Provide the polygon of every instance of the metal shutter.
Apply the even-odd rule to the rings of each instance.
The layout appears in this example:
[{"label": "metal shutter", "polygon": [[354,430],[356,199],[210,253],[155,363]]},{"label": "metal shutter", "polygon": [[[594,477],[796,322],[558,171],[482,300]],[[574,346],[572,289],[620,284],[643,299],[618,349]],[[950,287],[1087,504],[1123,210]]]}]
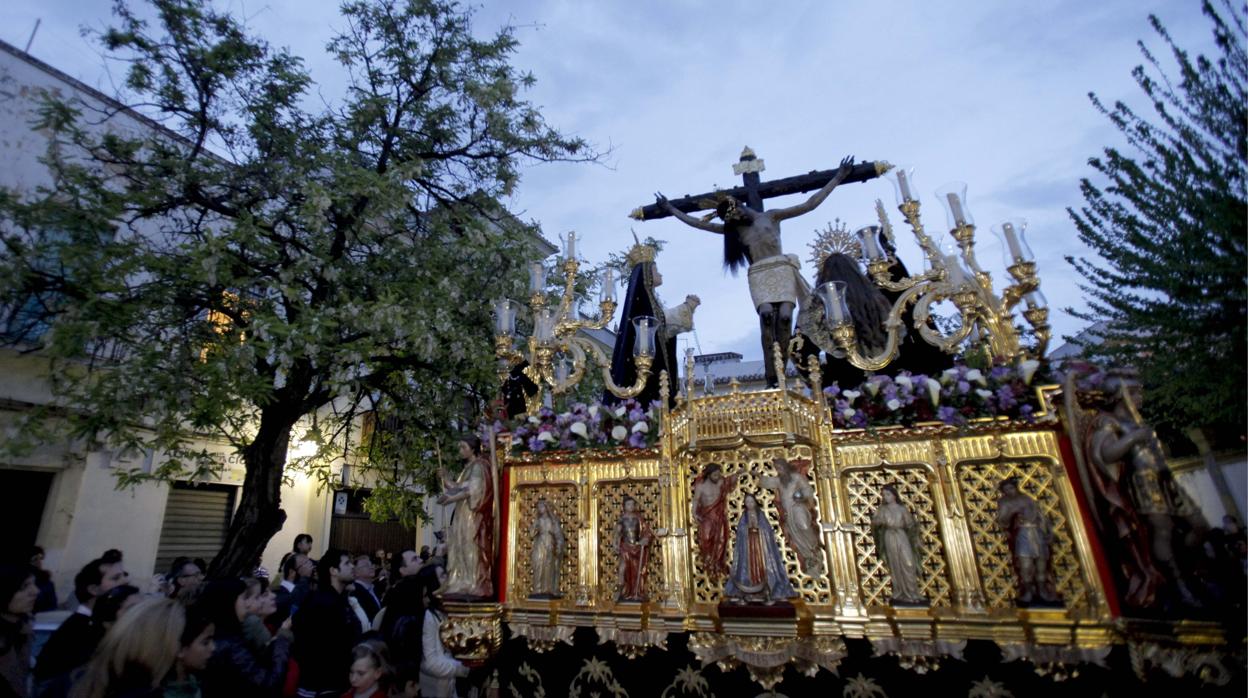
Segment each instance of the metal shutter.
[{"label": "metal shutter", "polygon": [[223,545],[233,508],[234,487],[217,485],[194,485],[183,483],[174,483],[170,489],[162,526],[154,573],[166,573],[175,558],[183,556],[211,561]]}]

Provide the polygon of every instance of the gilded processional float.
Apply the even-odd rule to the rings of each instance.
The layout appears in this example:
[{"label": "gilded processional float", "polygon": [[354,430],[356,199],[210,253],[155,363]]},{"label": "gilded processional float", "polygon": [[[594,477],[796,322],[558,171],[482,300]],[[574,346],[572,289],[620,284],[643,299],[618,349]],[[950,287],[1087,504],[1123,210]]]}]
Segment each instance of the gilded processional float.
[{"label": "gilded processional float", "polygon": [[[544,265],[535,263],[527,308],[506,299],[496,305],[496,347],[510,424],[496,443],[496,535],[478,562],[492,576],[497,594],[449,594],[443,639],[456,655],[479,664],[510,656],[499,685],[512,694],[628,694],[628,683],[668,695],[713,695],[718,676],[720,695],[752,695],[761,689],[802,693],[843,685],[844,695],[885,696],[890,681],[871,674],[870,662],[906,669],[912,679],[958,665],[1007,667],[996,673],[967,668],[943,685],[975,695],[1009,695],[1010,666],[1052,682],[1110,668],[1111,654],[1123,651],[1136,677],[1195,677],[1209,685],[1226,685],[1238,671],[1227,659],[1228,627],[1216,619],[1217,588],[1194,576],[1191,542],[1204,523],[1170,476],[1154,433],[1138,416],[1138,384],[1129,371],[1078,367],[1058,379],[1046,367],[1047,311],[1021,221],[999,226],[1010,281],[999,293],[975,257],[975,229],[962,187],[939,191],[953,245],[942,250],[924,229],[911,173],[876,161],[762,183],[762,164],[748,148],[735,168],[744,186],[674,201],[661,196],[632,215],[641,221],[667,216],[723,237],[725,264],[747,268],[768,364],[765,389],[720,388],[696,382],[692,355],[678,372],[674,336],[690,327],[698,298],[664,309],[653,292],[660,280],[654,248],[639,244],[628,254],[628,290],[612,357],[578,332],[610,324],[618,307],[611,270],[604,271],[598,319],[586,319],[575,310],[576,236],[568,234],[558,268],[567,281],[561,298],[547,299]],[[878,200],[875,224],[853,233],[829,226],[814,243],[815,288],[803,280],[796,257],[781,251],[779,223],[813,210],[838,186],[887,174],[894,183],[902,219],[924,256],[926,271],[910,274],[895,254],[900,236]],[[602,403],[549,407],[591,372],[600,372],[607,391]],[[808,200],[791,208],[764,210],[764,198],[814,191]],[[938,303],[953,304],[957,324],[933,321]],[[566,657],[535,671],[545,657]],[[521,339],[516,317],[532,331]]]}]

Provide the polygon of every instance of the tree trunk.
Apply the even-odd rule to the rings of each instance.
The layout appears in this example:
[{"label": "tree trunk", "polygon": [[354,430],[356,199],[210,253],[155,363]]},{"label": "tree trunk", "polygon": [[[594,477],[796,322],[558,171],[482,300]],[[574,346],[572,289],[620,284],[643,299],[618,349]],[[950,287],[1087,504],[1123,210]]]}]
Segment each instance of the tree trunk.
[{"label": "tree trunk", "polygon": [[254,440],[243,452],[245,476],[239,504],[229,527],[222,549],[210,564],[207,573],[208,578],[240,577],[252,574],[268,542],[283,526],[287,514],[280,508],[282,478],[290,435],[296,418],[288,416],[284,411],[271,407],[262,411],[260,428]]}]

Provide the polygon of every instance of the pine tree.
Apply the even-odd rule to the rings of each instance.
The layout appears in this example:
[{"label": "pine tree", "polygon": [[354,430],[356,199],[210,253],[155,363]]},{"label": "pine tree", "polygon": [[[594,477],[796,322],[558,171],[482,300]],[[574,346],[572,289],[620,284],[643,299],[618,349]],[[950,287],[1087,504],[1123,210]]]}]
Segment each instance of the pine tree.
[{"label": "pine tree", "polygon": [[[497,201],[511,191],[525,162],[596,159],[588,145],[551,128],[521,94],[533,81],[508,63],[517,43],[510,27],[478,40],[468,11],[451,0],[349,0],[341,6],[343,30],[327,46],[348,84],[342,96],[312,94],[313,79],[300,59],[249,34],[243,22],[201,0],[151,0],[153,21],[118,3],[118,24],[100,37],[112,57],[124,61],[129,103],[162,122],[167,131],[108,128],[108,114],[51,96],[37,127],[52,135],[46,162],[56,185],[40,191],[0,191],[0,308],[8,312],[9,339],[47,360],[56,402],[73,410],[32,410],[16,431],[28,445],[69,434],[120,451],[156,452],[156,472],[122,472],[122,480],[196,477],[221,467],[202,446],[204,436],[231,444],[247,468],[239,506],[210,575],[246,574],[284,520],[279,493],[289,468],[303,469],[328,486],[336,475],[332,462],[372,465],[380,484],[372,508],[410,518],[420,499],[412,484],[424,481],[497,386],[487,300],[520,293],[535,231],[509,215]],[[291,443],[315,445],[315,454],[287,454]]]},{"label": "pine tree", "polygon": [[1145,416],[1160,427],[1176,431],[1191,427],[1214,427],[1223,442],[1239,440],[1248,419],[1245,363],[1248,358],[1248,246],[1248,182],[1244,173],[1248,155],[1248,54],[1245,49],[1247,7],[1226,3],[1219,9],[1206,0],[1201,7],[1212,23],[1219,54],[1212,60],[1200,54],[1194,61],[1173,40],[1157,17],[1149,16],[1153,28],[1169,50],[1178,73],[1175,81],[1143,41],[1139,43],[1145,61],[1131,72],[1152,107],[1152,115],[1140,115],[1120,101],[1110,109],[1091,93],[1092,102],[1127,137],[1128,153],[1112,147],[1088,162],[1107,184],[1082,179],[1083,207],[1070,210],[1079,238],[1101,258],[1066,258],[1085,279],[1081,286],[1089,300],[1086,308],[1068,310],[1077,318],[1098,324],[1099,339],[1083,348],[1090,357],[1113,364],[1138,366],[1146,384]]}]

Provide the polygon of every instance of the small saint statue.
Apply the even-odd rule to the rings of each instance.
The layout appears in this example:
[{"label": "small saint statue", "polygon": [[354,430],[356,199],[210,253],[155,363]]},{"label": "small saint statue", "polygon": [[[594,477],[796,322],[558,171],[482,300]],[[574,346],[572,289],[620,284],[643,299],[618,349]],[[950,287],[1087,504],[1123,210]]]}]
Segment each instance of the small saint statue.
[{"label": "small saint statue", "polygon": [[[824,560],[817,516],[817,505],[814,491],[806,475],[806,471],[784,458],[775,458],[774,463],[777,473],[777,477],[764,477],[760,480],[762,487],[775,490],[777,506],[782,530],[789,545],[797,554],[803,572],[813,577],[823,576],[825,569]],[[804,465],[809,466],[808,460]]]},{"label": "small saint statue", "polygon": [[453,480],[445,470],[440,472],[444,490],[437,500],[439,504],[452,504],[453,508],[448,544],[449,554],[446,567],[447,581],[443,588],[446,596],[469,598],[485,598],[493,595],[492,573],[495,549],[493,543],[494,519],[494,501],[492,465],[482,453],[482,440],[474,435],[467,435],[458,442],[458,451],[465,465],[458,478]]},{"label": "small saint statue", "polygon": [[728,527],[726,507],[728,494],[737,486],[737,475],[725,477],[721,464],[711,463],[706,466],[693,485],[693,502],[692,515],[697,527],[697,542],[699,558],[702,569],[713,579],[719,579],[728,573],[726,558],[728,537]]},{"label": "small saint statue", "polygon": [[1000,481],[996,521],[1007,536],[1017,583],[1017,602],[1019,606],[1046,605],[1060,604],[1060,599],[1053,588],[1049,573],[1052,532],[1048,521],[1035,500],[1020,490],[1017,478],[1011,477]]},{"label": "small saint statue", "polygon": [[619,593],[618,600],[638,602],[645,600],[645,592],[646,570],[652,533],[642,514],[638,510],[638,503],[633,497],[629,496],[623,500],[623,511],[615,527],[615,548],[619,558],[618,567],[618,583]]},{"label": "small saint statue", "polygon": [[881,491],[882,502],[872,515],[871,522],[877,553],[884,561],[892,581],[892,604],[897,605],[925,605],[929,602],[919,589],[919,563],[921,559],[917,521],[907,507],[901,501],[895,485],[885,485]]},{"label": "small saint statue", "polygon": [[532,587],[530,598],[543,598],[547,599],[560,598],[560,577],[566,544],[560,521],[546,499],[540,499],[537,503],[537,515],[530,529],[532,544],[531,560],[532,572]]},{"label": "small saint statue", "polygon": [[725,586],[724,593],[733,603],[762,602],[767,606],[797,596],[787,575],[782,555],[771,526],[753,494],[745,494],[744,508],[736,528],[732,571]]}]

